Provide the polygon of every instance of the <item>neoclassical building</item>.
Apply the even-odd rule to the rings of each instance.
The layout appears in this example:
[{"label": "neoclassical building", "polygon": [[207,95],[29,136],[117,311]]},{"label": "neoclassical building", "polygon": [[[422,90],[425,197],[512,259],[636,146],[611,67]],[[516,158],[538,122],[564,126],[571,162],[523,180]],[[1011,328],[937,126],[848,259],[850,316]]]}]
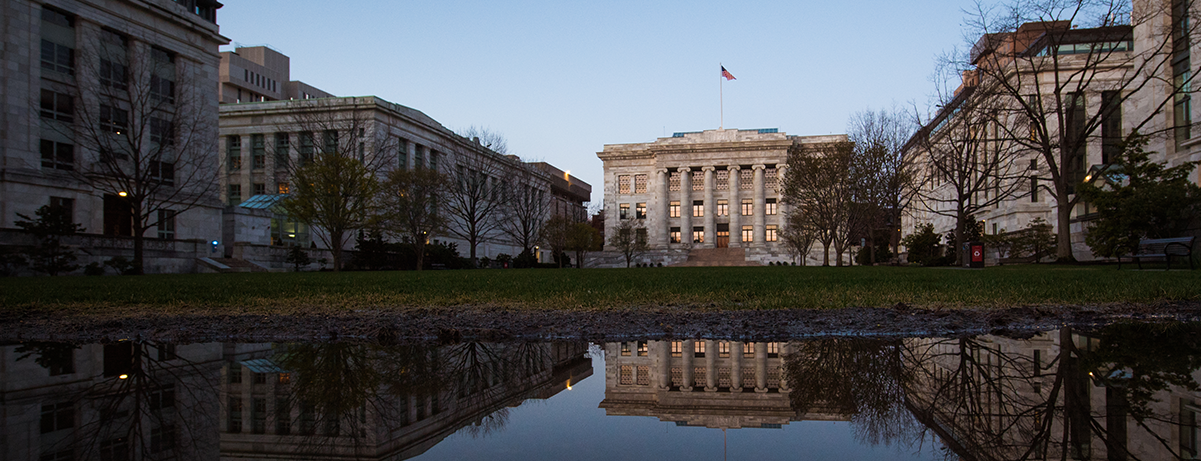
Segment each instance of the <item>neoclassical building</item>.
[{"label": "neoclassical building", "polygon": [[[761,264],[794,260],[780,242],[786,214],[782,200],[782,185],[789,148],[795,144],[846,141],[846,135],[791,136],[774,129],[720,129],[679,133],[647,143],[605,145],[597,155],[604,163],[605,236],[613,235],[624,220],[639,220],[637,232],[647,240],[650,251],[640,256],[639,261],[654,264],[679,264],[699,256],[715,257],[725,264]],[[602,254],[597,265],[616,265],[616,258],[605,259]],[[606,243],[605,251],[617,250]]]}]

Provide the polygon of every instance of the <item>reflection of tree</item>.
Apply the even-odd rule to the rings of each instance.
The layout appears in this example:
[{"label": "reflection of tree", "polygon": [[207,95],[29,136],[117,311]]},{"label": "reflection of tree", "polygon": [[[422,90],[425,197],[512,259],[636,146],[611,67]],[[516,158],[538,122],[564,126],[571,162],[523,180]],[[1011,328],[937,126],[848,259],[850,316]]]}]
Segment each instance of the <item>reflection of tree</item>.
[{"label": "reflection of tree", "polygon": [[[216,414],[214,393],[215,383],[210,381],[211,374],[200,365],[175,355],[175,347],[164,343],[126,342],[104,345],[103,373],[86,386],[62,399],[55,405],[70,409],[76,425],[71,437],[61,438],[57,444],[44,449],[42,459],[57,459],[65,453],[73,453],[73,459],[206,459],[217,452],[214,419],[201,417]],[[54,374],[75,372],[64,368],[73,362],[74,345],[46,343],[27,343],[18,348],[20,361],[30,357]]]},{"label": "reflection of tree", "polygon": [[373,447],[371,434],[398,429],[414,422],[408,418],[409,397],[431,397],[431,416],[447,409],[457,412],[454,420],[461,424],[475,424],[469,430],[474,435],[483,435],[502,429],[507,419],[506,405],[539,382],[533,379],[551,365],[545,344],[493,344],[468,342],[444,346],[404,346],[388,347],[347,343],[293,344],[282,347],[274,360],[291,374],[291,405],[299,405],[301,434],[305,440],[296,446],[297,453],[338,453],[352,446],[356,456]]},{"label": "reflection of tree", "polygon": [[817,410],[850,415],[857,439],[872,444],[892,444],[911,445],[920,438],[919,429],[902,404],[905,392],[901,385],[907,378],[909,373],[901,359],[903,344],[897,340],[882,340],[850,338],[807,341],[792,343],[793,351],[786,359],[784,369],[791,389],[790,398],[794,409],[801,413]]}]

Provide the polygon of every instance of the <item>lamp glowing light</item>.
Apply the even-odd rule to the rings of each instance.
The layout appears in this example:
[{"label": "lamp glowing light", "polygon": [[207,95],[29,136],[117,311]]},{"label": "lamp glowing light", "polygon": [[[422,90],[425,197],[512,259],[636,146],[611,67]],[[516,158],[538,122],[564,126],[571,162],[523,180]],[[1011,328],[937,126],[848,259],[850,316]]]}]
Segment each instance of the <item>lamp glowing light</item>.
[{"label": "lamp glowing light", "polygon": [[125,197],[129,194],[125,191],[119,191],[118,194],[118,196],[123,197]]},{"label": "lamp glowing light", "polygon": [[118,376],[119,379],[124,380],[129,378],[128,374],[122,374]]}]

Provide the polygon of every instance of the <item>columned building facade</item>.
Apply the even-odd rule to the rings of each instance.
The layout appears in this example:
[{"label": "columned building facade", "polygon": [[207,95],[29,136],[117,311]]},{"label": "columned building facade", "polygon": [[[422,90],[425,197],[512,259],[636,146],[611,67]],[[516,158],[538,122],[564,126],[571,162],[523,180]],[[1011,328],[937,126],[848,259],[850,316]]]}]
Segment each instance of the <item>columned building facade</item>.
[{"label": "columned building facade", "polygon": [[[786,223],[786,209],[782,199],[788,152],[794,144],[846,141],[846,135],[790,136],[775,129],[720,129],[676,134],[648,143],[606,145],[597,155],[604,163],[605,208],[607,212],[605,236],[614,235],[624,220],[637,220],[635,228],[651,250],[640,257],[640,262],[669,265],[684,262],[694,250],[735,249],[749,264],[793,261],[779,239]],[[606,242],[605,251],[617,250]]]}]

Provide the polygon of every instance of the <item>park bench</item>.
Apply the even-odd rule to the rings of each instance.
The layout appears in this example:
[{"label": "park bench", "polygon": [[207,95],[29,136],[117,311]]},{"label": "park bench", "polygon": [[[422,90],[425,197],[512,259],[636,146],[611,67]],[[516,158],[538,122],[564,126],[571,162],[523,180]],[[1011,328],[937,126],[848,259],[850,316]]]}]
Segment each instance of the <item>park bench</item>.
[{"label": "park bench", "polygon": [[[1190,270],[1194,269],[1192,259],[1192,248],[1195,237],[1188,237],[1159,239],[1148,239],[1140,240],[1137,250],[1131,257],[1138,265],[1141,271],[1141,260],[1144,258],[1165,258],[1167,265],[1167,269],[1170,269],[1172,256],[1184,256],[1189,262]],[[1119,271],[1121,264],[1121,260],[1119,257]]]}]

